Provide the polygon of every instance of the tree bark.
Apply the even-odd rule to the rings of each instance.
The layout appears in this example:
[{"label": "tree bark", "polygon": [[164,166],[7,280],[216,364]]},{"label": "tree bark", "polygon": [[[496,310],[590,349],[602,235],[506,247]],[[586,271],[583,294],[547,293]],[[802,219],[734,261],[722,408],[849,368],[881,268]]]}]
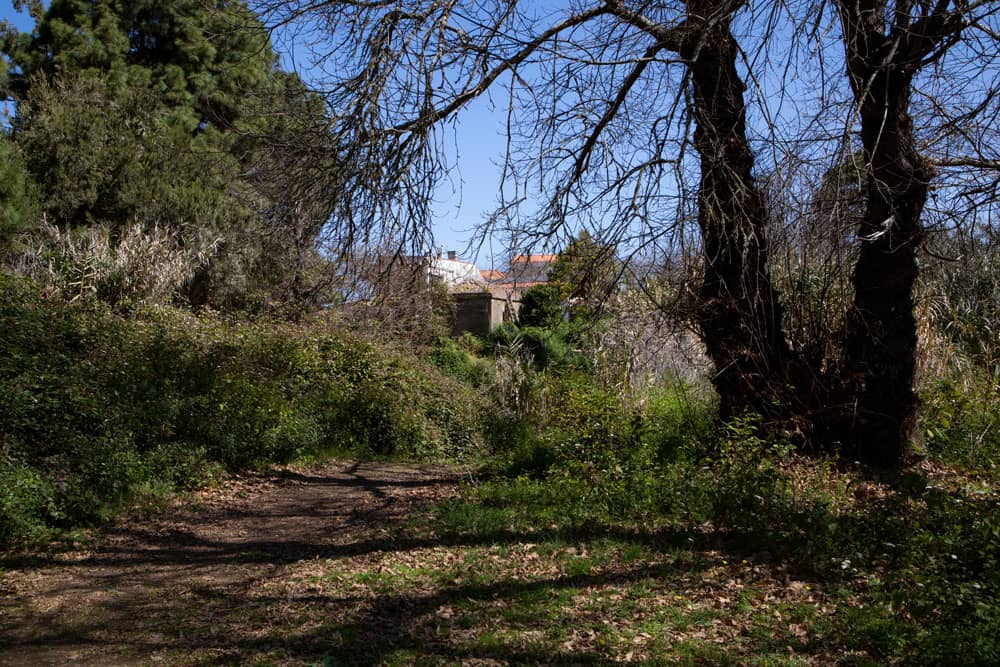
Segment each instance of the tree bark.
[{"label": "tree bark", "polygon": [[840,3],[845,36],[847,66],[860,117],[862,142],[868,167],[868,199],[863,221],[859,229],[860,252],[853,274],[854,302],[848,315],[844,362],[841,371],[844,382],[844,410],[839,428],[845,452],[880,467],[899,466],[908,446],[919,436],[915,427],[918,399],[913,387],[917,347],[917,328],[913,310],[913,287],[919,273],[915,254],[923,238],[921,215],[934,171],[917,150],[909,107],[912,83],[920,59],[905,61],[898,54],[905,55],[892,33],[884,35],[884,19],[875,12],[867,12],[856,2]]},{"label": "tree bark", "polygon": [[745,86],[737,70],[738,45],[730,30],[733,9],[724,15],[715,2],[689,1],[686,35],[681,46],[681,56],[687,61],[693,85],[695,129],[694,145],[701,157],[698,222],[703,242],[704,272],[697,315],[707,352],[715,367],[714,384],[720,396],[720,416],[724,420],[755,412],[772,424],[785,421],[793,411],[790,373],[792,354],[782,331],[782,308],[769,274],[766,230],[769,214],[765,198],[753,175],[754,159],[746,134]]}]

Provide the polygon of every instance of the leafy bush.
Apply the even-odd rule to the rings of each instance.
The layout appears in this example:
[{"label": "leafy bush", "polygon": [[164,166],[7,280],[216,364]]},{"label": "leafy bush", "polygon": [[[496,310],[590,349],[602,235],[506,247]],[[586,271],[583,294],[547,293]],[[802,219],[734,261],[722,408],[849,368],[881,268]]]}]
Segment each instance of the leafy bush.
[{"label": "leafy bush", "polygon": [[557,371],[587,368],[587,359],[576,349],[581,324],[565,322],[553,327],[519,326],[509,323],[504,323],[491,334],[490,342],[494,351],[500,354],[512,352],[522,354],[531,361],[531,365],[538,370],[550,369]]},{"label": "leafy bush", "polygon": [[927,385],[922,393],[925,441],[928,452],[937,458],[955,464],[996,474],[996,468],[1000,461],[1000,377],[991,377],[985,373],[977,376],[945,377]]},{"label": "leafy bush", "polygon": [[557,326],[564,319],[565,309],[563,305],[564,297],[559,286],[554,283],[542,283],[528,288],[522,295],[518,323],[521,327],[535,327],[548,328]]},{"label": "leafy bush", "polygon": [[481,349],[480,341],[470,334],[458,341],[448,338],[442,338],[430,352],[429,359],[439,370],[452,377],[465,382],[474,387],[480,387],[485,385],[491,380],[492,368],[486,361],[475,356],[475,352]]},{"label": "leafy bush", "polygon": [[441,375],[434,367],[330,330],[322,324],[233,323],[161,307],[139,308],[129,318],[90,298],[68,302],[57,296],[46,297],[23,279],[0,278],[0,422],[0,479],[4,487],[0,509],[0,544],[40,538],[51,528],[100,522],[141,493],[164,493],[190,488],[216,477],[220,469],[235,470],[285,462],[330,451],[352,451],[358,455],[390,455],[417,458],[460,458],[481,455],[484,444],[480,428],[485,405],[468,384]]},{"label": "leafy bush", "polygon": [[19,150],[4,131],[0,131],[0,254],[10,250],[13,245],[13,239],[30,224],[37,208],[32,183]]},{"label": "leafy bush", "polygon": [[714,435],[716,427],[715,420],[716,408],[714,395],[702,388],[691,386],[678,380],[652,387],[646,397],[641,425],[641,438],[655,453],[659,462],[675,461],[685,452],[695,448],[701,443],[708,443]]},{"label": "leafy bush", "polygon": [[0,544],[27,539],[32,540],[43,539],[49,534],[48,523],[61,518],[55,506],[56,492],[52,482],[39,470],[31,466],[8,459],[2,459],[0,463]]}]

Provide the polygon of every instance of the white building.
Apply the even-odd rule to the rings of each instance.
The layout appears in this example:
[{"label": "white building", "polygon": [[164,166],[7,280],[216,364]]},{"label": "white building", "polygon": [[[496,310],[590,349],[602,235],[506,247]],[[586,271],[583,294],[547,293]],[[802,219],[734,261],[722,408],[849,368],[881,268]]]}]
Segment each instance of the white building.
[{"label": "white building", "polygon": [[426,270],[429,281],[443,284],[450,287],[470,282],[482,282],[481,274],[475,264],[459,260],[455,251],[448,251],[446,258],[441,252],[435,257],[428,257]]}]

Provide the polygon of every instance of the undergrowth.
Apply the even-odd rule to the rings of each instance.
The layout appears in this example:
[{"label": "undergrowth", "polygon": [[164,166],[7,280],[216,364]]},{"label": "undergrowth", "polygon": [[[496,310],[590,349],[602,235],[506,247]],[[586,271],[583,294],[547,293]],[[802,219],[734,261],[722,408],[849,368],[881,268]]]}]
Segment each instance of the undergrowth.
[{"label": "undergrowth", "polygon": [[[620,552],[713,554],[724,563],[749,563],[819,587],[831,607],[800,605],[806,632],[815,640],[796,648],[796,654],[855,654],[863,664],[996,664],[1000,659],[1000,493],[950,470],[927,465],[890,480],[872,481],[865,472],[825,459],[802,458],[780,443],[757,438],[751,422],[739,422],[715,434],[710,455],[700,446],[676,450],[673,459],[656,461],[640,442],[631,457],[611,456],[598,465],[593,458],[555,463],[544,475],[489,478],[467,488],[465,495],[438,510],[433,531],[449,540],[470,543],[517,540],[546,546],[572,544],[585,552],[610,539]],[[770,605],[753,624],[766,628],[774,622]],[[732,589],[719,594],[737,600],[744,586],[736,575]],[[780,622],[772,641],[787,630]]]},{"label": "undergrowth", "polygon": [[[547,555],[574,582],[598,575],[613,583],[616,567],[664,569],[664,553],[693,570],[724,571],[727,579],[713,583],[717,606],[745,620],[749,633],[738,650],[778,655],[793,645],[796,656],[852,655],[855,664],[997,664],[1000,660],[1000,497],[995,486],[1000,410],[995,377],[942,377],[923,385],[924,427],[929,458],[920,466],[887,476],[832,458],[802,457],[781,439],[762,435],[751,416],[718,426],[712,392],[674,379],[647,388],[638,400],[581,360],[560,331],[502,330],[491,342],[442,340],[428,352],[429,364],[312,324],[230,323],[167,309],[145,310],[125,318],[87,301],[69,304],[44,297],[28,285],[4,278],[0,315],[5,332],[0,370],[0,411],[4,425],[0,455],[0,537],[8,543],[43,538],[56,528],[98,521],[134,497],[196,486],[222,472],[341,450],[366,456],[393,455],[441,460],[473,459],[482,464],[478,481],[417,526],[444,544],[462,544]],[[429,567],[410,573],[458,589],[456,607],[490,581],[458,584],[453,567],[442,574]],[[538,655],[575,640],[575,629],[553,627]],[[711,662],[726,657],[709,644],[691,643],[690,654]],[[791,581],[798,585],[795,602],[775,602],[767,597]],[[378,582],[405,596],[404,582]],[[610,601],[602,614],[629,615]],[[531,617],[534,596],[516,612]],[[482,552],[470,555],[480,573]],[[764,575],[770,588],[752,587]],[[642,597],[643,578],[631,594]]]},{"label": "undergrowth", "polygon": [[334,452],[440,460],[464,458],[480,453],[483,403],[468,385],[445,376],[418,359],[362,341],[318,323],[297,326],[272,322],[230,323],[210,315],[197,316],[170,308],[148,308],[124,317],[93,300],[63,301],[22,280],[0,275],[0,546],[50,538],[54,531],[101,522],[138,497],[163,495],[209,483],[223,472],[251,468]]},{"label": "undergrowth", "polygon": [[[524,381],[537,401],[496,428],[495,457],[463,497],[442,507],[433,522],[433,532],[461,543],[530,542],[542,550],[571,544],[590,553],[603,541],[612,540],[619,551],[721,553],[722,562],[760,564],[801,581],[818,582],[836,612],[818,612],[819,607],[783,611],[807,619],[793,626],[814,639],[795,643],[797,654],[855,655],[860,664],[998,664],[1000,656],[1000,496],[995,485],[1000,407],[994,378],[942,378],[924,387],[924,422],[929,457],[922,465],[891,474],[868,470],[834,458],[801,456],[784,440],[762,436],[753,417],[716,426],[711,393],[673,383],[653,388],[642,403],[630,402],[572,363],[554,367],[546,363],[528,367]],[[759,619],[760,628],[774,623],[772,617]]]}]

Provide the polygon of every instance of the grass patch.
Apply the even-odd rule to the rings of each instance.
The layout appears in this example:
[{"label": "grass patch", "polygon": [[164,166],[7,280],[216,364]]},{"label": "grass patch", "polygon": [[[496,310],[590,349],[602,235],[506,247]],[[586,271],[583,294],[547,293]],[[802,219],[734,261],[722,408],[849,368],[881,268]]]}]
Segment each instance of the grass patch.
[{"label": "grass patch", "polygon": [[[984,492],[980,483],[945,467],[928,465],[892,481],[874,482],[859,471],[794,456],[744,436],[743,445],[757,453],[736,454],[721,446],[712,460],[685,457],[668,464],[652,464],[640,485],[666,500],[654,506],[648,498],[622,503],[617,494],[637,492],[610,476],[601,481],[554,471],[546,478],[495,478],[467,486],[462,496],[440,506],[433,516],[412,523],[408,529],[438,545],[430,550],[391,552],[355,566],[396,573],[391,588],[365,588],[376,599],[353,620],[335,627],[366,640],[365,621],[400,605],[411,615],[386,619],[395,628],[387,655],[418,655],[429,663],[488,658],[505,662],[540,660],[553,663],[604,664],[626,661],[671,664],[803,665],[808,664],[994,664],[997,655],[997,494]],[[420,569],[399,565],[415,558]]]}]

